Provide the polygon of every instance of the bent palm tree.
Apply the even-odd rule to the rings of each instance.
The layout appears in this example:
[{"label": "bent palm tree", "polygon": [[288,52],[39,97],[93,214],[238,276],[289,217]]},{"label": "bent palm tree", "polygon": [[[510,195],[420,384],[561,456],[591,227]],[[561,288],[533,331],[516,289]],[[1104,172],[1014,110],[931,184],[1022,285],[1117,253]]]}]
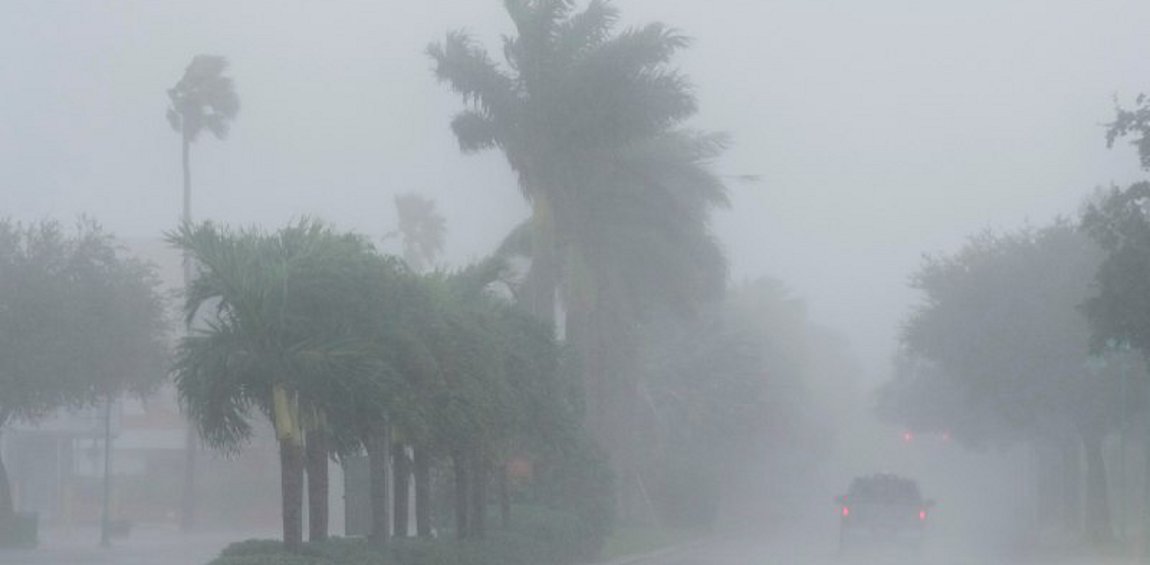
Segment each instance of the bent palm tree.
[{"label": "bent palm tree", "polygon": [[615,32],[619,13],[607,0],[592,0],[579,12],[571,0],[510,0],[505,3],[519,35],[505,40],[506,67],[500,66],[464,32],[452,32],[428,49],[438,78],[460,94],[467,106],[450,124],[465,154],[498,147],[518,176],[519,187],[534,209],[528,226],[517,230],[505,247],[525,251],[533,261],[524,283],[523,300],[535,315],[554,320],[556,291],[562,291],[568,338],[581,353],[588,397],[587,420],[600,443],[611,451],[617,475],[627,481],[637,480],[630,448],[635,383],[627,366],[639,326],[655,310],[691,311],[696,304],[721,294],[726,275],[725,258],[707,227],[712,208],[726,204],[726,189],[710,165],[726,145],[723,137],[684,130],[683,123],[696,112],[696,102],[687,78],[669,66],[670,58],[689,43],[683,35],[658,23]]},{"label": "bent palm tree", "polygon": [[[239,101],[232,79],[223,75],[228,64],[223,56],[201,54],[194,57],[180,81],[168,91],[170,104],[167,110],[167,118],[172,128],[181,135],[183,186],[181,221],[186,224],[191,222],[191,193],[190,146],[205,128],[218,139],[226,138],[230,123],[239,111]],[[181,524],[186,529],[194,526],[195,504],[196,448],[193,432],[189,429],[185,449],[186,453],[183,498],[181,505]],[[185,288],[191,279],[190,264],[185,255],[183,270]]]},{"label": "bent palm tree", "polygon": [[167,112],[167,118],[173,129],[182,135],[183,203],[182,221],[189,222],[191,205],[190,146],[206,128],[218,139],[226,138],[232,120],[237,116],[240,104],[231,78],[224,75],[228,62],[223,56],[201,54],[194,57],[180,81],[168,91],[170,102]]}]

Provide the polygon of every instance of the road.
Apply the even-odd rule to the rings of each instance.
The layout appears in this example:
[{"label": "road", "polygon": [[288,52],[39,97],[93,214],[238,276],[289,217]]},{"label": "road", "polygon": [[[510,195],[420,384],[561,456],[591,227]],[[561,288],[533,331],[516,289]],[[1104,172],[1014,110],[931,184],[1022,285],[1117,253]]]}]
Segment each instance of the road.
[{"label": "road", "polygon": [[975,528],[951,528],[941,523],[920,549],[876,545],[854,548],[841,554],[837,550],[834,518],[815,520],[804,520],[779,533],[769,535],[752,531],[736,535],[718,536],[706,541],[636,559],[623,559],[607,565],[927,565],[1113,565],[1133,563],[1132,559],[1116,557],[1101,557],[1075,545],[1067,546],[1075,549],[1055,550],[1049,546],[1040,550],[1018,542],[1011,543]]}]

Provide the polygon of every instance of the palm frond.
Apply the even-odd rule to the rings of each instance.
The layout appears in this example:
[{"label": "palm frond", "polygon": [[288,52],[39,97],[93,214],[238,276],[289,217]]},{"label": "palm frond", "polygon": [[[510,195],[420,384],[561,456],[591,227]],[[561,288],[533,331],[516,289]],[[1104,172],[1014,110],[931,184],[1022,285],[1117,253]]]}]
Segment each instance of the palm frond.
[{"label": "palm frond", "polygon": [[465,101],[494,119],[511,119],[514,108],[515,94],[512,80],[498,68],[483,48],[476,45],[467,34],[461,31],[447,33],[444,43],[431,44],[426,51],[435,62],[434,73],[438,80],[449,84],[452,89],[463,97]]},{"label": "palm frond", "polygon": [[609,37],[620,17],[618,9],[608,0],[592,0],[583,11],[573,15],[558,25],[556,33],[556,59],[568,64],[580,58],[585,54],[601,46]]},{"label": "palm frond", "polygon": [[475,153],[498,146],[499,138],[496,122],[485,114],[471,110],[466,110],[456,115],[451,122],[451,128],[457,139],[460,149],[465,153]]}]

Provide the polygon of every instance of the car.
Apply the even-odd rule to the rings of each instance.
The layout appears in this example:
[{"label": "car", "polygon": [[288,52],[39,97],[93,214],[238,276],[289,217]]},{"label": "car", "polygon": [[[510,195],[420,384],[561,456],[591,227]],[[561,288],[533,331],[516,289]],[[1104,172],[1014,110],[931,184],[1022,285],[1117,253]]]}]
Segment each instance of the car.
[{"label": "car", "polygon": [[923,541],[931,512],[935,504],[934,500],[923,498],[915,480],[887,473],[879,473],[853,479],[846,494],[834,497],[840,515],[839,546],[840,551],[858,542],[897,543],[918,547]]}]

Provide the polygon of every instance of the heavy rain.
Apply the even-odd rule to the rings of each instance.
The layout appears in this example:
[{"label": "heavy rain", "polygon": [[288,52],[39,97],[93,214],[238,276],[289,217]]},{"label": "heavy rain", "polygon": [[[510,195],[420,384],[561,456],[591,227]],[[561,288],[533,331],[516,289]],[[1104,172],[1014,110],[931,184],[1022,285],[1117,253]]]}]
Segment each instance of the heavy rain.
[{"label": "heavy rain", "polygon": [[0,564],[353,565],[1115,564],[1150,561],[1150,3],[1130,0],[901,1],[707,0],[133,1],[8,0],[0,5],[0,444]]}]

